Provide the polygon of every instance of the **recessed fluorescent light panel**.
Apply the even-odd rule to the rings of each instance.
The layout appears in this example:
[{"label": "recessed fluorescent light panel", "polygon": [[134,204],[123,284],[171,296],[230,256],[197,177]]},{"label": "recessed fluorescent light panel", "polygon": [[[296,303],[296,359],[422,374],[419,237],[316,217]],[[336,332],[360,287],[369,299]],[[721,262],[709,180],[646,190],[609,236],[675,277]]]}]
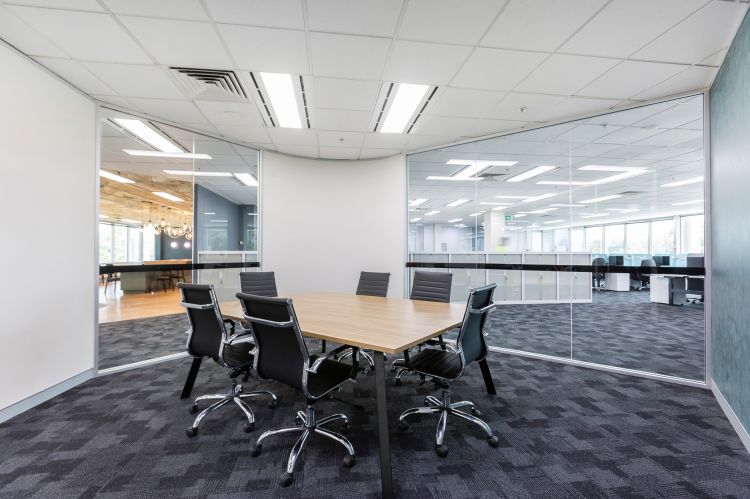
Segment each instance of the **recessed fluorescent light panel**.
[{"label": "recessed fluorescent light panel", "polygon": [[518,204],[534,202],[537,201],[550,198],[559,195],[556,193],[547,193],[545,194],[544,194],[527,198],[522,201]]},{"label": "recessed fluorescent light panel", "polygon": [[448,223],[454,223],[458,222],[462,220],[461,218],[455,218],[457,219],[448,220]]},{"label": "recessed fluorescent light panel", "polygon": [[141,121],[136,119],[123,119],[117,118],[113,120],[119,125],[132,133],[145,142],[162,152],[167,153],[180,153],[184,152],[183,150],[158,132]]},{"label": "recessed fluorescent light panel", "polygon": [[527,196],[507,195],[498,195],[494,198],[501,199],[516,199],[521,200],[530,198],[532,196]]},{"label": "recessed fluorescent light panel", "polygon": [[233,173],[234,177],[246,186],[251,187],[258,186],[258,182],[256,178],[252,174],[248,173]]},{"label": "recessed fluorescent light panel", "polygon": [[550,172],[558,168],[555,166],[539,166],[537,167],[510,178],[505,181],[509,182],[520,182],[539,175]]},{"label": "recessed fluorescent light panel", "polygon": [[514,203],[510,203],[492,202],[481,202],[478,204],[483,205],[502,206],[510,206]]},{"label": "recessed fluorescent light panel", "polygon": [[432,216],[441,212],[437,210],[434,210],[432,211],[427,212],[423,215],[428,216]]},{"label": "recessed fluorescent light panel", "polygon": [[548,221],[544,222],[544,224],[551,224],[565,222],[565,220],[561,219],[556,220]]},{"label": "recessed fluorescent light panel", "polygon": [[598,214],[594,214],[583,216],[582,216],[579,218],[585,219],[601,217],[609,215],[610,214],[605,213],[602,213]]},{"label": "recessed fluorescent light panel", "polygon": [[379,130],[382,133],[403,133],[415,112],[418,106],[422,101],[429,87],[428,85],[420,85],[416,84],[400,83],[397,87],[391,104],[388,110],[383,123]]},{"label": "recessed fluorescent light panel", "polygon": [[181,202],[184,200],[182,199],[166,192],[158,191],[156,192],[152,192],[153,194],[161,197],[168,200],[176,202]]},{"label": "recessed fluorescent light panel", "polygon": [[514,218],[521,218],[526,216],[526,214],[520,213],[515,215],[514,214]]},{"label": "recessed fluorescent light panel", "polygon": [[680,181],[671,182],[671,183],[662,184],[660,187],[674,187],[699,183],[704,181],[704,176],[693,178]]},{"label": "recessed fluorescent light panel", "polygon": [[409,206],[415,207],[420,205],[427,201],[429,199],[423,198],[419,198],[417,199],[416,199],[409,201]]},{"label": "recessed fluorescent light panel", "polygon": [[171,153],[156,151],[123,149],[123,152],[133,156],[156,157],[187,159],[202,159],[209,160],[213,158],[209,155],[204,153],[188,153],[184,152],[176,153]]},{"label": "recessed fluorescent light panel", "polygon": [[581,204],[559,204],[555,203],[557,204],[552,204],[549,206],[556,207],[585,207],[585,205]]},{"label": "recessed fluorescent light panel", "polygon": [[278,121],[280,127],[289,128],[302,128],[302,120],[291,74],[279,73],[267,73],[261,72],[260,76]]},{"label": "recessed fluorescent light panel", "polygon": [[227,172],[205,171],[178,170],[163,170],[163,172],[172,175],[182,176],[215,177],[230,177],[233,175]]},{"label": "recessed fluorescent light panel", "polygon": [[464,179],[476,176],[479,173],[493,166],[514,166],[518,161],[504,161],[482,160],[474,160],[452,159],[445,164],[454,165],[466,165],[466,167],[453,175],[452,177]]},{"label": "recessed fluorescent light panel", "polygon": [[100,176],[120,183],[130,184],[135,183],[135,181],[109,172],[104,170],[100,170]]},{"label": "recessed fluorescent light panel", "polygon": [[558,210],[558,208],[544,208],[546,209],[541,209],[527,212],[523,212],[521,213],[528,214],[542,214],[547,213]]},{"label": "recessed fluorescent light panel", "polygon": [[468,202],[470,200],[464,199],[459,199],[447,204],[446,207],[454,207],[459,206]]},{"label": "recessed fluorescent light panel", "polygon": [[469,216],[474,217],[476,217],[481,215],[485,212],[479,212],[475,213],[469,214]]},{"label": "recessed fluorescent light panel", "polygon": [[620,172],[620,173],[585,183],[587,185],[599,185],[629,178],[650,172],[651,171],[644,168],[604,165],[585,165],[587,166],[580,167],[579,170],[588,171]]},{"label": "recessed fluorescent light panel", "polygon": [[672,206],[680,206],[697,204],[701,204],[705,201],[701,200],[692,200],[694,201],[689,201],[677,203],[673,203]]},{"label": "recessed fluorescent light panel", "polygon": [[588,185],[590,182],[578,181],[540,181],[536,183],[539,185],[554,185],[575,186],[581,186]]},{"label": "recessed fluorescent light panel", "polygon": [[589,199],[580,201],[581,204],[590,204],[607,201],[609,200],[618,198],[622,196],[623,195],[617,194],[613,195],[611,195],[594,198]]},{"label": "recessed fluorescent light panel", "polygon": [[467,178],[448,176],[429,176],[425,178],[428,180],[436,180],[459,181],[480,181],[484,179],[480,177],[465,177]]}]

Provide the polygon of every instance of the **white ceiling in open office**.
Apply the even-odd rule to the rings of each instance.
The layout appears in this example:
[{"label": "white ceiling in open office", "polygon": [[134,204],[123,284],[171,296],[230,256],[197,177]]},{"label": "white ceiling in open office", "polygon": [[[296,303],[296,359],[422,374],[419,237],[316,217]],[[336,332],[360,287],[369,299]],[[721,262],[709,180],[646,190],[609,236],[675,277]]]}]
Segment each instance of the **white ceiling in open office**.
[{"label": "white ceiling in open office", "polygon": [[[729,0],[377,0],[2,0],[0,7],[0,37],[97,99],[267,149],[304,156],[349,159],[378,157],[441,145],[469,138],[595,112],[710,85],[748,5]],[[427,85],[409,124],[430,99],[409,133],[376,133],[381,111],[394,108],[400,83]],[[302,129],[271,126],[283,124],[281,106],[274,105],[270,82],[258,77],[263,73],[290,73],[287,84],[298,100],[291,110],[300,112]],[[201,91],[205,87],[172,67],[228,71],[211,77],[228,88],[239,86],[238,95],[230,96],[227,90]]]},{"label": "white ceiling in open office", "polygon": [[[704,171],[703,146],[703,97],[697,95],[544,128],[427,151],[409,156],[409,179],[410,219],[418,223],[447,223],[473,226],[484,220],[475,214],[495,210],[514,217],[509,226],[552,228],[571,225],[593,225],[610,222],[640,220],[673,215],[703,212]],[[479,181],[456,179],[472,165],[477,165]]]}]

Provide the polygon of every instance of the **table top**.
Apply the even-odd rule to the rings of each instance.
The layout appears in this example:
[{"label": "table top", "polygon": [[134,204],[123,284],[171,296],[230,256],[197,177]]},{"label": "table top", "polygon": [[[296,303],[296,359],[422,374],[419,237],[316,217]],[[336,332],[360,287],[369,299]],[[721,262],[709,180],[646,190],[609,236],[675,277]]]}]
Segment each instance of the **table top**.
[{"label": "table top", "polygon": [[[466,308],[464,304],[441,303],[403,299],[375,297],[323,292],[292,295],[293,304],[303,335],[338,343],[394,354],[401,352],[460,325]],[[225,318],[241,320],[243,316],[241,304],[237,301],[220,303],[222,314]]]}]

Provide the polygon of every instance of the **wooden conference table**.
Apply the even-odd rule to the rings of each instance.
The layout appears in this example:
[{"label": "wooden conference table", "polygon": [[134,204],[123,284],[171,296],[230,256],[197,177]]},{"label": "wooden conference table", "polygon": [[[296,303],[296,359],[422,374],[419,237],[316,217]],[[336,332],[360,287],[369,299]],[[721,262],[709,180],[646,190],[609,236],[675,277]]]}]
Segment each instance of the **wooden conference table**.
[{"label": "wooden conference table", "polygon": [[[374,351],[377,415],[380,451],[382,497],[387,498],[393,497],[385,379],[384,354],[397,354],[461,325],[466,306],[462,304],[442,303],[400,299],[317,292],[291,296],[301,329],[304,336]],[[220,304],[223,317],[242,321],[243,315],[239,300]],[[480,367],[489,393],[494,395],[495,389],[486,362],[481,362]]]}]

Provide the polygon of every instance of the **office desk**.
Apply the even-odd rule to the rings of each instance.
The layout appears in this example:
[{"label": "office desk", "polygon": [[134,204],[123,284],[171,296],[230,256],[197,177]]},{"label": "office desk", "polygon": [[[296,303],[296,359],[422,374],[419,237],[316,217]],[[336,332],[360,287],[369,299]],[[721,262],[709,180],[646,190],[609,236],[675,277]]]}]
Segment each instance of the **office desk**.
[{"label": "office desk", "polygon": [[[704,276],[692,276],[677,274],[650,274],[650,301],[654,303],[660,303],[672,305],[682,305],[687,302],[688,288],[688,278],[697,279],[704,279]],[[675,294],[679,295],[679,299],[675,299]],[[678,290],[678,294],[673,292]]]},{"label": "office desk", "polygon": [[[399,299],[394,299],[333,293],[310,293],[291,296],[303,336],[374,350],[378,429],[379,435],[382,493],[383,498],[393,497],[385,383],[384,353],[397,354],[461,325],[466,305]],[[239,300],[220,304],[223,317],[238,320],[244,319]],[[479,364],[489,393],[494,394],[495,390],[486,361]]]}]

